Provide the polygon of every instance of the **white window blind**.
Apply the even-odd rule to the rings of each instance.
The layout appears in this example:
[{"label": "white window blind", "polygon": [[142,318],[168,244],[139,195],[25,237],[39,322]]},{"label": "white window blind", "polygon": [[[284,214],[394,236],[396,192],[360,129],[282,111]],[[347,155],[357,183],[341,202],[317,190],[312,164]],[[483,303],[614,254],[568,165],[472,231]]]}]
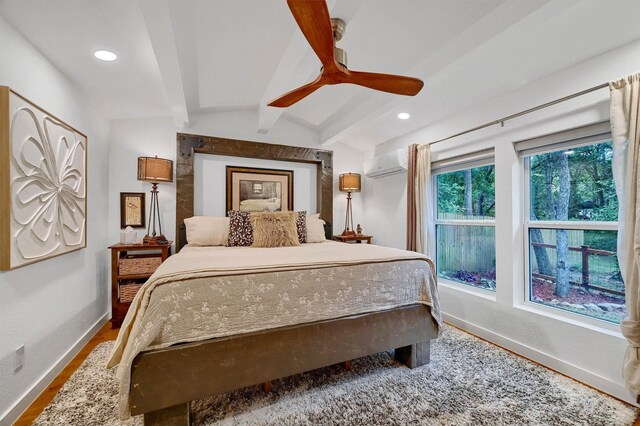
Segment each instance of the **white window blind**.
[{"label": "white window blind", "polygon": [[431,164],[432,174],[441,174],[466,169],[484,166],[495,163],[495,152],[494,148],[487,149],[436,161]]},{"label": "white window blind", "polygon": [[576,147],[593,144],[611,137],[610,125],[609,121],[605,121],[598,123],[580,127],[549,135],[542,136],[530,139],[514,142],[514,147],[520,157],[528,157],[533,155],[566,149],[572,147]]}]

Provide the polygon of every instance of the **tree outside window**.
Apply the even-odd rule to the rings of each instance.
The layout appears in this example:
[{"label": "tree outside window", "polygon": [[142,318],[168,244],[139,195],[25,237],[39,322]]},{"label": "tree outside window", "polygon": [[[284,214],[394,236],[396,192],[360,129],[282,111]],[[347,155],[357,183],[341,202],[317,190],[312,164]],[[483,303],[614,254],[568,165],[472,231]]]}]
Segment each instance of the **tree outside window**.
[{"label": "tree outside window", "polygon": [[495,179],[494,164],[436,175],[437,214],[436,221],[436,261],[438,276],[444,279],[491,291],[496,290],[495,271]]},{"label": "tree outside window", "polygon": [[527,159],[529,202],[526,224],[529,241],[529,264],[530,300],[537,303],[617,323],[626,316],[624,288],[619,269],[616,253],[618,204],[612,174],[611,163],[613,151],[611,141],[534,155]]}]

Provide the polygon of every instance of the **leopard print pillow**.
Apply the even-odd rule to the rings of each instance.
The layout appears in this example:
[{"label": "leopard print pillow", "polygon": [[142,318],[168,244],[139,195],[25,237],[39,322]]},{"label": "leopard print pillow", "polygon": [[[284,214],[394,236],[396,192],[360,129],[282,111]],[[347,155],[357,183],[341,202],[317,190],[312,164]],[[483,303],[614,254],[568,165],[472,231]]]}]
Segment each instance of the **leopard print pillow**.
[{"label": "leopard print pillow", "polygon": [[299,211],[296,221],[296,225],[299,243],[306,243],[307,239],[306,213],[306,211]]},{"label": "leopard print pillow", "polygon": [[251,246],[253,243],[253,229],[251,221],[250,212],[242,211],[228,211],[229,220],[229,234],[227,246],[231,247],[242,246]]}]

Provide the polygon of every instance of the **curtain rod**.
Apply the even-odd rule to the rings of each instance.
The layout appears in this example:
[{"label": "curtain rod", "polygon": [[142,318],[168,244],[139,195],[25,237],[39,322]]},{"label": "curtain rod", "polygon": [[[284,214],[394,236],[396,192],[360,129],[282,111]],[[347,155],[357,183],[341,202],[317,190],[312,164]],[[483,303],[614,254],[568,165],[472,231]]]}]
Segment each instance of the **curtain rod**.
[{"label": "curtain rod", "polygon": [[599,85],[598,85],[564,97],[539,105],[517,113],[504,117],[464,131],[442,139],[440,139],[426,144],[429,145],[433,145],[445,141],[492,126],[500,124],[502,127],[506,121],[531,113],[548,107],[586,94],[608,87],[610,83],[604,83]]}]

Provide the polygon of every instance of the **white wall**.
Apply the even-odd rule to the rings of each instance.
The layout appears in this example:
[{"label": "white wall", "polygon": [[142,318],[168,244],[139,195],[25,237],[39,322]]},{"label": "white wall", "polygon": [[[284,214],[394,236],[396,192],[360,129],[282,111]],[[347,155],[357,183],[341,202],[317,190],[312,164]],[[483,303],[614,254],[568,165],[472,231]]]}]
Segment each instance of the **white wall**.
[{"label": "white wall", "polygon": [[[363,162],[363,153],[360,151],[339,143],[327,147],[334,151],[333,160],[334,160],[333,211],[334,220],[333,225],[333,230],[334,234],[340,234],[344,230],[346,207],[346,198],[347,194],[339,191],[338,186],[339,174],[350,172],[361,174],[362,180],[362,189],[360,193],[352,193],[352,211],[354,227],[361,223],[364,235],[372,232],[373,226],[365,220],[364,209],[364,202],[366,191],[364,187]],[[374,236],[374,244],[376,241],[376,236]]]},{"label": "white wall", "polygon": [[[0,15],[0,38],[2,45],[0,52],[0,84],[7,85],[88,135],[88,248],[11,271],[0,273],[0,424],[11,424],[67,362],[57,363],[65,357],[66,362],[91,334],[92,330],[106,320],[109,295],[107,271],[108,258],[105,224],[107,220],[107,164],[108,156],[106,138],[108,132],[107,123],[93,117],[87,102],[74,86]],[[25,366],[14,373],[15,350],[21,345],[25,345]]]},{"label": "white wall", "polygon": [[[118,241],[120,228],[119,208],[119,192],[147,192],[147,204],[149,200],[150,184],[136,180],[136,160],[138,156],[155,156],[176,160],[176,133],[179,132],[280,144],[321,148],[317,132],[284,119],[279,120],[269,134],[258,134],[255,130],[257,126],[257,112],[250,110],[192,115],[190,128],[176,128],[172,117],[113,121],[111,125],[109,156],[109,216],[108,233],[111,241]],[[275,162],[251,159],[196,155],[195,168],[202,168],[203,174],[196,172],[195,193],[208,193],[200,199],[198,194],[195,201],[196,214],[224,215],[224,196],[225,186],[224,167],[228,164],[267,168],[272,167],[295,170],[294,179],[295,188],[294,203],[296,209],[306,209],[315,213],[315,167],[293,162]],[[362,153],[340,143],[328,148],[334,150],[334,232],[342,231],[346,195],[337,191],[337,175],[346,172],[362,172]],[[175,183],[158,185],[164,236],[174,241],[175,231]],[[363,193],[354,194],[354,221],[362,220]],[[139,233],[144,234],[146,230],[138,229]]]},{"label": "white wall", "polygon": [[[109,198],[108,227],[107,234],[111,245],[119,241],[120,223],[120,192],[142,192],[146,193],[147,210],[145,214],[148,220],[151,184],[137,180],[137,158],[141,156],[156,156],[176,161],[176,129],[173,118],[169,117],[154,118],[123,120],[115,120],[111,122],[111,131],[109,137],[109,150],[108,154],[109,172],[109,184],[105,196]],[[158,184],[161,221],[165,236],[172,241],[174,236],[175,202],[175,182],[173,183],[162,183]],[[139,228],[135,230],[141,235],[146,234],[146,229]]]},{"label": "white wall", "polygon": [[[616,396],[634,402],[624,388],[621,376],[621,365],[626,343],[617,329],[594,320],[587,324],[577,317],[550,310],[544,311],[524,302],[525,275],[523,262],[524,250],[522,208],[523,181],[521,165],[511,142],[597,122],[608,119],[608,90],[605,89],[505,123],[505,128],[497,126],[433,146],[434,160],[495,146],[496,156],[496,224],[497,292],[494,296],[459,285],[440,282],[441,303],[448,321]],[[520,89],[378,147],[377,152],[382,153],[414,143],[425,143],[590,87],[640,71],[640,42],[635,42],[528,85]],[[398,195],[392,190],[401,184],[400,179],[392,178],[367,181],[366,216],[368,222],[378,222],[387,229],[373,231],[384,236],[384,244],[404,248],[405,240],[405,222],[400,219],[399,204],[403,209],[406,202],[406,188]],[[451,96],[465,96],[451,87]]]},{"label": "white wall", "polygon": [[366,195],[364,206],[364,220],[368,225],[368,231],[374,235],[374,244],[405,249],[406,245],[407,195],[407,173],[403,172],[389,176],[373,179],[364,177],[363,185]]}]

